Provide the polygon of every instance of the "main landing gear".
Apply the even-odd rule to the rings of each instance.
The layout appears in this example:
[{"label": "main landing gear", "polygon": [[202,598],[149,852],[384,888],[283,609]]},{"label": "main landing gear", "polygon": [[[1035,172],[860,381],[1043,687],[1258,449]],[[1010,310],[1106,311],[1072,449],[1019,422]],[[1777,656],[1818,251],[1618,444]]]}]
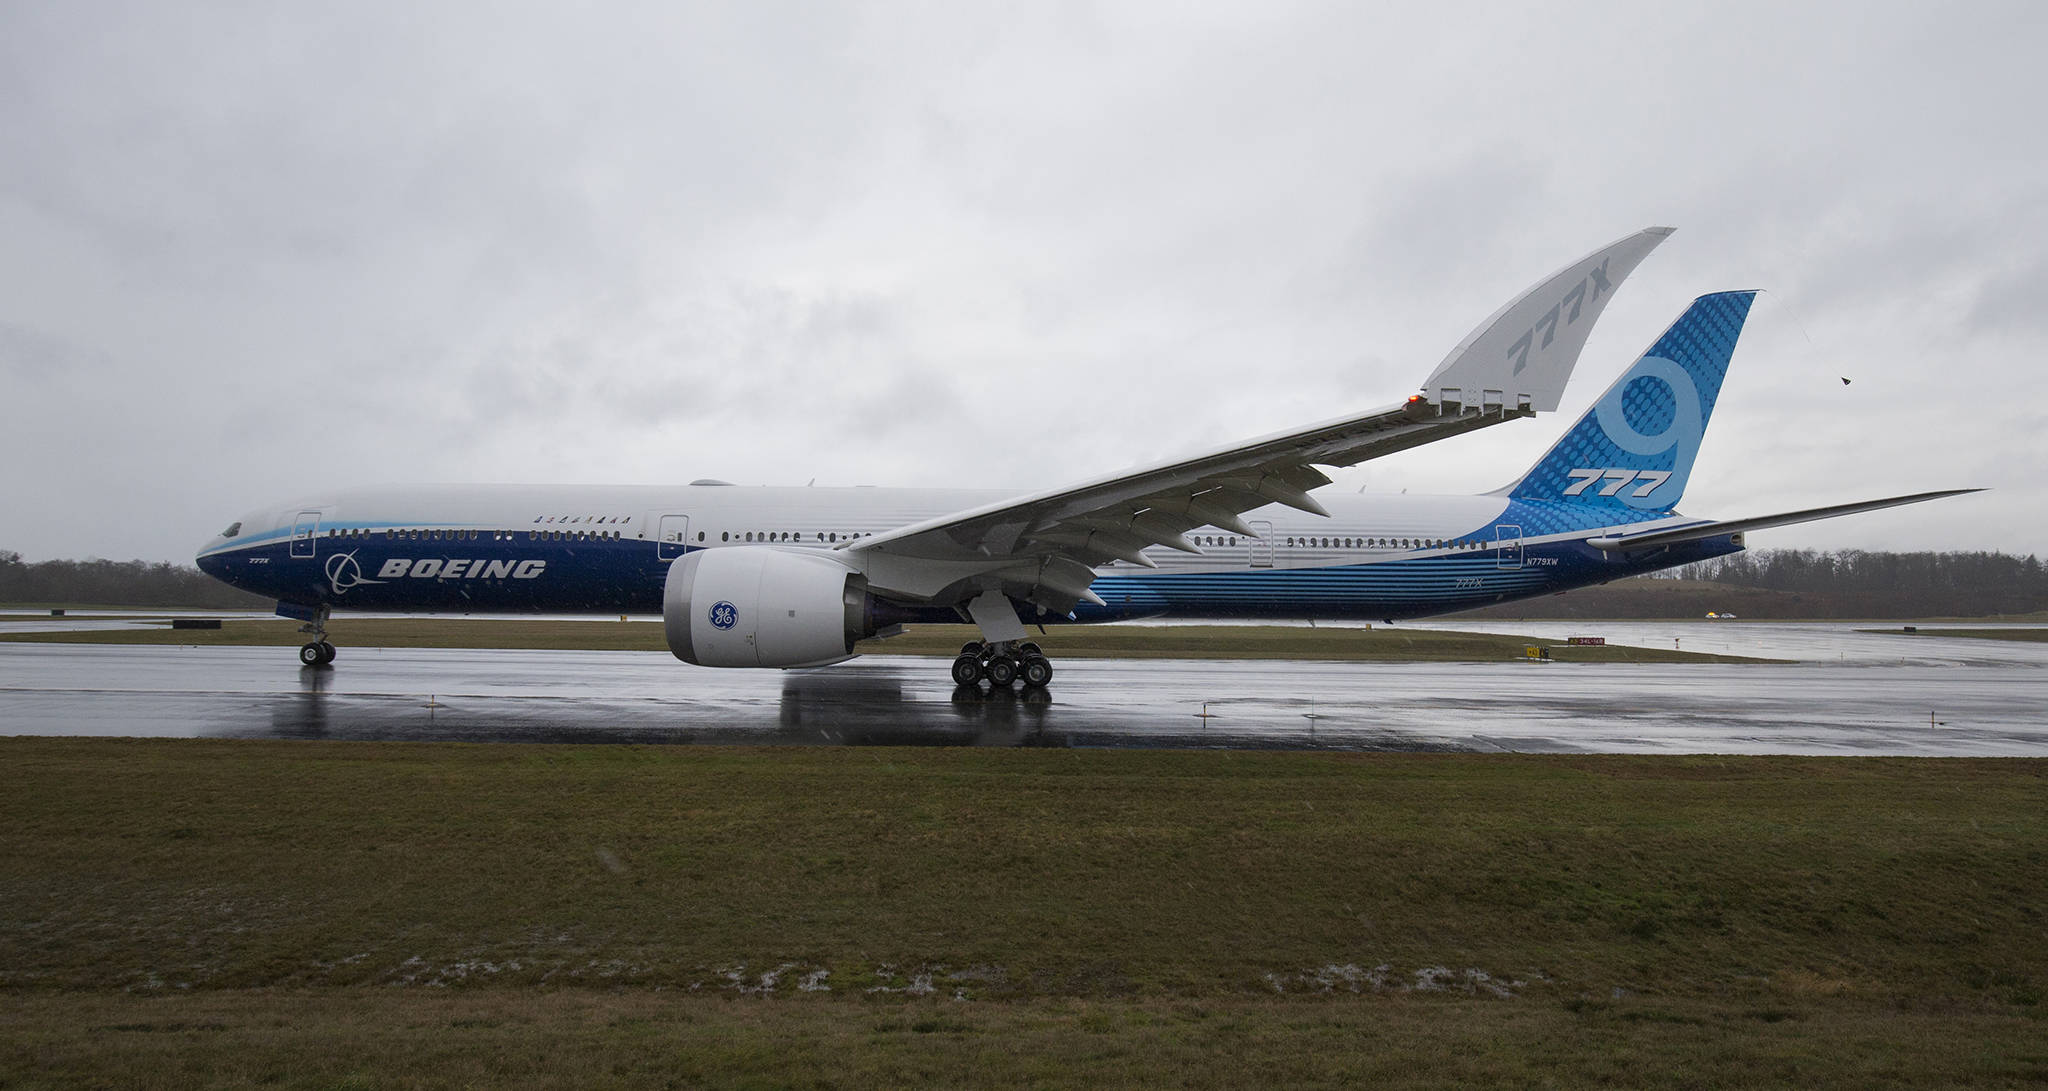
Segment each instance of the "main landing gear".
[{"label": "main landing gear", "polygon": [[995,688],[1008,688],[1021,680],[1027,690],[1045,688],[1052,676],[1052,665],[1036,643],[1005,641],[988,642],[970,641],[963,648],[952,664],[952,679],[959,686],[973,686],[985,679]]}]

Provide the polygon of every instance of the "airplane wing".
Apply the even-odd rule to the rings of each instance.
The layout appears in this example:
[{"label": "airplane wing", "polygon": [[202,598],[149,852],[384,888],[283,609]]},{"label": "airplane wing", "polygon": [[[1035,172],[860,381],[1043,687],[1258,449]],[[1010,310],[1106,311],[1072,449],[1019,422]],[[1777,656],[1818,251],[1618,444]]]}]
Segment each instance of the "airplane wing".
[{"label": "airplane wing", "polygon": [[1626,552],[1657,548],[1724,535],[1824,519],[1981,491],[1972,488],[1935,491],[1737,520],[1716,521],[1634,535],[1625,535],[1590,539],[1587,544],[1607,552]]},{"label": "airplane wing", "polygon": [[1555,408],[1590,331],[1618,285],[1673,229],[1658,227],[1631,234],[1547,277],[1502,307],[1463,340],[1407,402],[966,510],[870,536],[842,547],[858,557],[875,589],[923,602],[958,602],[994,590],[1065,613],[1078,601],[1097,601],[1088,590],[1096,566],[1114,559],[1156,568],[1142,551],[1155,545],[1200,554],[1186,534],[1194,528],[1213,525],[1239,535],[1257,537],[1240,515],[1273,502],[1321,515],[1327,514],[1308,492],[1331,481],[1317,466],[1346,466]]}]

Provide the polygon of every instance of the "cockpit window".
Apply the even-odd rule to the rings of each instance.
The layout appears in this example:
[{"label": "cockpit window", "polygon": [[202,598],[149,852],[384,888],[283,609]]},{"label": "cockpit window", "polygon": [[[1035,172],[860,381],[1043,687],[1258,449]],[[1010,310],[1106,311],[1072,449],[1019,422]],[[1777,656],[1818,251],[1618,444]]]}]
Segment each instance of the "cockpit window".
[{"label": "cockpit window", "polygon": [[242,523],[238,521],[231,524],[221,533],[221,537],[226,538],[232,538],[236,536],[240,533],[242,527]]}]

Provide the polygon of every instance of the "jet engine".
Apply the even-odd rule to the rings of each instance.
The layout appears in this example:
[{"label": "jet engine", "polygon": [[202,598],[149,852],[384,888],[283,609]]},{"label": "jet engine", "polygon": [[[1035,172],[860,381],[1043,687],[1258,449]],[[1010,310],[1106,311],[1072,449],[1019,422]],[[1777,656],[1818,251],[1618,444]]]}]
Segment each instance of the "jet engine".
[{"label": "jet engine", "polygon": [[865,576],[830,557],[804,552],[763,547],[732,547],[694,551],[674,561],[669,570],[664,589],[664,627],[669,648],[682,661],[702,666],[784,668],[832,663],[851,657],[855,641],[875,633]]}]

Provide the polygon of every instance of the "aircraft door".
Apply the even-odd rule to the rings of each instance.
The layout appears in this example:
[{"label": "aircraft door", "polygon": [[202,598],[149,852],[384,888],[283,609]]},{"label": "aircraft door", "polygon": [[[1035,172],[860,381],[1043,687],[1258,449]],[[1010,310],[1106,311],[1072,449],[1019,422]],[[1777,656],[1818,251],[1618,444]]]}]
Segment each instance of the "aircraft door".
[{"label": "aircraft door", "polygon": [[1518,525],[1502,524],[1495,527],[1497,551],[1497,569],[1518,569],[1522,567],[1523,560],[1522,545],[1522,528]]},{"label": "aircraft door", "polygon": [[1249,524],[1256,535],[1250,542],[1250,568],[1269,568],[1273,566],[1274,550],[1272,535],[1272,525],[1270,521],[1254,521]]},{"label": "aircraft door", "polygon": [[665,563],[684,555],[688,538],[689,516],[678,514],[663,514],[658,521],[658,560]]},{"label": "aircraft door", "polygon": [[294,522],[291,536],[289,555],[295,559],[314,559],[321,514],[319,511],[301,511]]}]

